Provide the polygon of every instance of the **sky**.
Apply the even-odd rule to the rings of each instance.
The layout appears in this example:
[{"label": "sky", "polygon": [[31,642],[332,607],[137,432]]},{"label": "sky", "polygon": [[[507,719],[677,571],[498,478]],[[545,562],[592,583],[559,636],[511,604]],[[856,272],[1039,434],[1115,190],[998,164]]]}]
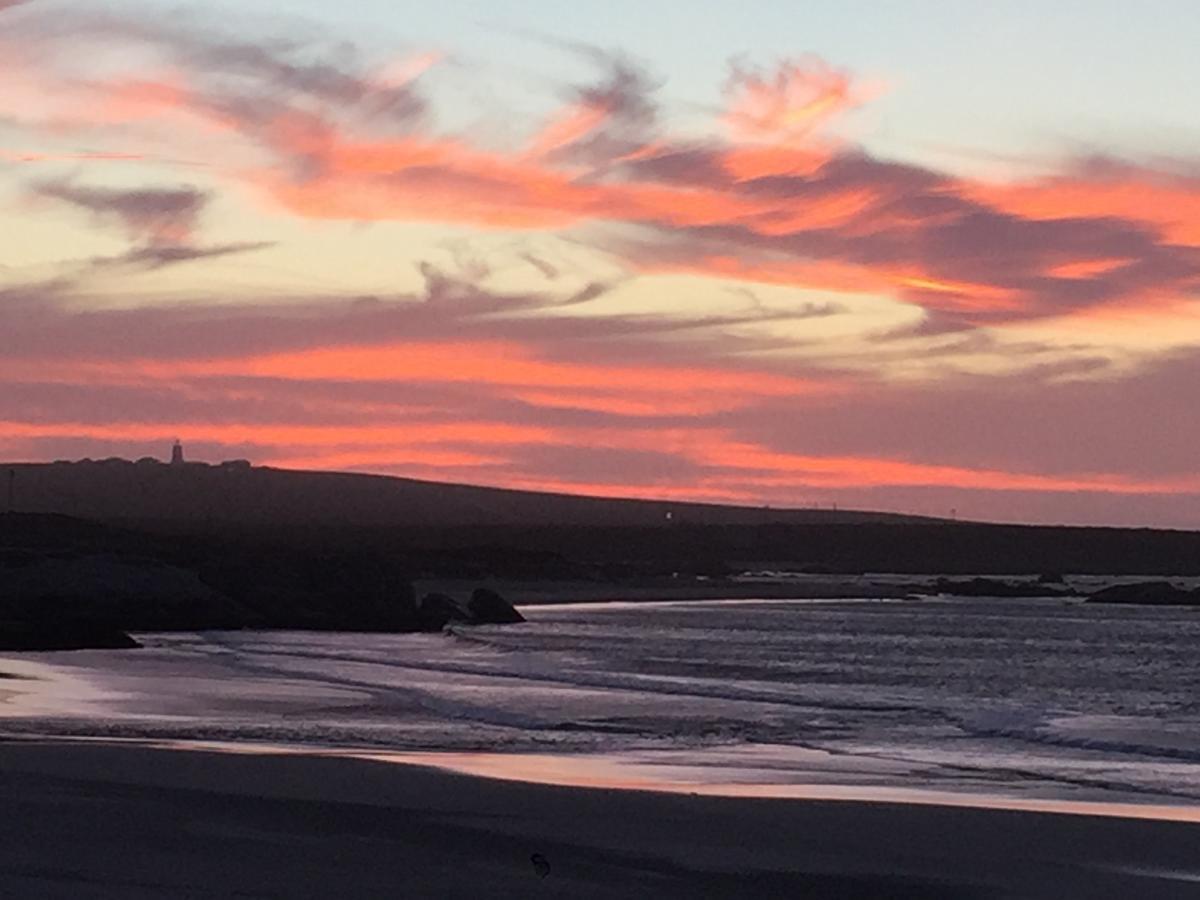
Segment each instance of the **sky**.
[{"label": "sky", "polygon": [[0,459],[164,456],[177,437],[194,457],[596,494],[789,506],[860,507],[989,520],[1200,528],[1200,119],[1195,114],[1200,14],[1192,2],[1088,2],[977,4],[932,0],[802,5],[782,2],[601,3],[264,0],[186,5],[149,0],[0,0]]}]

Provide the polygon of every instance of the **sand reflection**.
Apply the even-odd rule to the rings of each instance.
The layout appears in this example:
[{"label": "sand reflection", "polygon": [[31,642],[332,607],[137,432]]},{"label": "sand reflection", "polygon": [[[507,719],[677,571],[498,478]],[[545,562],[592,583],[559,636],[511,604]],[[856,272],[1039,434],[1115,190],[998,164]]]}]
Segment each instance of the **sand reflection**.
[{"label": "sand reflection", "polygon": [[763,770],[750,770],[747,780],[722,780],[722,768],[692,764],[674,764],[667,758],[657,762],[648,753],[631,757],[555,754],[435,753],[358,753],[357,757],[393,763],[427,766],[466,775],[543,784],[604,789],[635,790],[746,798],[919,804],[1189,822],[1200,823],[1200,806],[1044,798],[1017,798],[978,792],[958,792],[930,789],[826,783],[800,783],[763,780]]}]

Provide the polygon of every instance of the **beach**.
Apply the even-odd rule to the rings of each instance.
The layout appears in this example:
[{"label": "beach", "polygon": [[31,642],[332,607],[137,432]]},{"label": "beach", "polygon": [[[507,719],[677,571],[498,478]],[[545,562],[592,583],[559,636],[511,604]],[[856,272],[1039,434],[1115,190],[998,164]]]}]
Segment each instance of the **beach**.
[{"label": "beach", "polygon": [[[1111,608],[1055,600],[739,600],[527,606],[525,625],[464,627],[426,636],[270,632],[139,634],[143,649],[34,654],[0,659],[0,770],[7,813],[0,819],[0,897],[826,897],[830,898],[1193,897],[1200,895],[1200,758],[1190,637],[1200,625],[1188,611]],[[536,853],[550,865],[542,878],[530,858]]]},{"label": "beach", "polygon": [[[342,758],[169,749],[99,742],[21,741],[0,743],[0,769],[6,809],[0,820],[0,895],[19,897],[74,898],[247,896],[252,897],[887,897],[891,898],[1092,897],[1185,898],[1200,890],[1195,851],[1198,826],[1177,822],[902,804],[722,798],[634,791],[581,789],[465,777],[424,767]],[[529,859],[536,852],[545,857],[550,873],[540,878]]]}]

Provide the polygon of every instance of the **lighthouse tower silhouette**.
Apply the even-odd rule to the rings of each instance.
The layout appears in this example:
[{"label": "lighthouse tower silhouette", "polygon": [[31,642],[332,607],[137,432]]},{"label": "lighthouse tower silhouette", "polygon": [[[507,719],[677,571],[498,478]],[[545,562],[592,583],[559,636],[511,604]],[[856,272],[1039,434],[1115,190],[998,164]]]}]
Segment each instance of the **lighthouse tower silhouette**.
[{"label": "lighthouse tower silhouette", "polygon": [[175,440],[172,448],[170,465],[175,466],[183,466],[185,462],[183,447],[179,440]]}]

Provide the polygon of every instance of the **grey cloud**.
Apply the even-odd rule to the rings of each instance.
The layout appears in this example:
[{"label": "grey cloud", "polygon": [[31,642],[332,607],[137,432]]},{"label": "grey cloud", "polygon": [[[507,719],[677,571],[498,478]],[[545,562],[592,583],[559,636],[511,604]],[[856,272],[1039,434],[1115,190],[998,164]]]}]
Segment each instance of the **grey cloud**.
[{"label": "grey cloud", "polygon": [[206,246],[182,245],[151,245],[135,248],[119,256],[94,259],[93,263],[97,266],[128,265],[152,270],[185,263],[256,251],[274,246],[273,242],[237,242]]},{"label": "grey cloud", "polygon": [[62,180],[37,183],[33,187],[34,193],[42,197],[56,199],[88,212],[100,220],[119,222],[131,238],[152,245],[181,244],[191,235],[209,199],[208,193],[191,187],[123,189],[85,186]]}]

